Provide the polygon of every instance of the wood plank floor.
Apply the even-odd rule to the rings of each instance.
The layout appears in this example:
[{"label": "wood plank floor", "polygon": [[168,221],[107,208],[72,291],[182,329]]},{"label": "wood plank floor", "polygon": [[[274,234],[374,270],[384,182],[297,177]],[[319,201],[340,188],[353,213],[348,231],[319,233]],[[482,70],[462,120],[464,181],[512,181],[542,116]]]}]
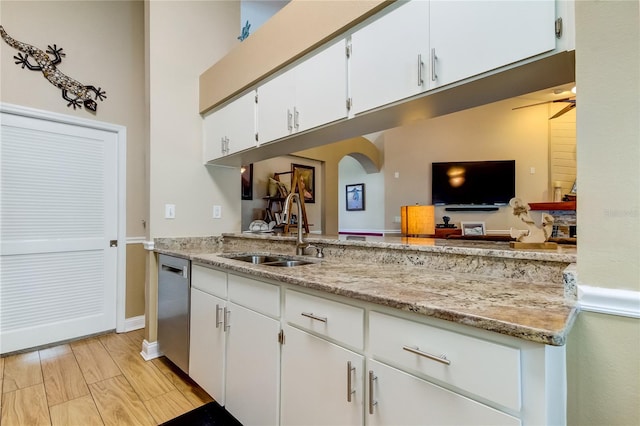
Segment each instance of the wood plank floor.
[{"label": "wood plank floor", "polygon": [[144,335],[142,329],[127,333],[100,336],[37,351],[0,358],[0,426],[31,426],[42,425],[65,426],[114,425],[157,425],[211,401],[211,397],[164,357],[145,362],[140,355]]}]

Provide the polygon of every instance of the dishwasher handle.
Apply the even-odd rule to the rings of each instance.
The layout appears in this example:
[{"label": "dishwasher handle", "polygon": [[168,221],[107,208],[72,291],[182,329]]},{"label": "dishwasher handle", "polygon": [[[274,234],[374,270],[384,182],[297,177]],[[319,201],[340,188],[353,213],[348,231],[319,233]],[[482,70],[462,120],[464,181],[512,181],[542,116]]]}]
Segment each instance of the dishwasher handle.
[{"label": "dishwasher handle", "polygon": [[188,277],[187,266],[184,266],[182,269],[171,266],[170,265],[162,264],[161,267],[162,270],[171,273],[179,275],[185,278],[187,278]]}]

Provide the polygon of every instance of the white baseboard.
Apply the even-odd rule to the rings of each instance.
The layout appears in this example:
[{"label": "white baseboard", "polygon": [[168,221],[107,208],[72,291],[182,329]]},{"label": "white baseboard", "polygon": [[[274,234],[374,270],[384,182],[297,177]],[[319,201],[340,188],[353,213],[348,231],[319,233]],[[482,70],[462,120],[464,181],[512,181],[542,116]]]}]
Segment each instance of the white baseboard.
[{"label": "white baseboard", "polygon": [[142,344],[142,350],[140,354],[144,360],[148,361],[159,357],[163,355],[159,350],[158,341],[153,342],[149,342],[145,339]]},{"label": "white baseboard", "polygon": [[613,315],[636,318],[640,318],[640,292],[636,291],[595,287],[583,285],[578,285],[578,301],[580,310]]},{"label": "white baseboard", "polygon": [[145,318],[144,314],[139,316],[125,319],[124,328],[124,332],[128,332],[144,328],[145,326]]}]

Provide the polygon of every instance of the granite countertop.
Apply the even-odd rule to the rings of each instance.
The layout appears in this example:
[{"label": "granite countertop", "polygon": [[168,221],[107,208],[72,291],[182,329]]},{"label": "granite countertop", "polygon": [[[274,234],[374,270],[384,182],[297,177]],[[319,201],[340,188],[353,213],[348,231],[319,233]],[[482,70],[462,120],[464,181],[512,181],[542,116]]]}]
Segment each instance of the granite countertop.
[{"label": "granite countertop", "polygon": [[[366,261],[335,257],[317,259],[312,256],[305,256],[312,264],[287,268],[253,264],[228,258],[230,249],[234,253],[268,253],[260,250],[234,250],[232,243],[230,247],[213,251],[198,247],[160,245],[155,252],[188,258],[197,263],[203,264],[325,292],[458,323],[531,341],[558,346],[565,345],[567,335],[577,314],[574,300],[565,297],[563,282],[534,282],[476,274],[436,270],[418,265]],[[552,253],[539,251],[528,252],[511,250],[504,244],[484,244],[445,240],[417,239],[411,241],[397,237],[385,237],[351,240],[340,237],[311,236],[306,240],[314,244],[321,243],[326,247],[333,243],[375,249],[386,248],[451,252],[461,255],[487,256],[524,259],[534,262],[543,261],[575,262],[575,247],[557,250]],[[256,235],[243,236],[233,235],[250,243],[265,239],[274,243],[279,240],[290,245],[291,237]],[[295,258],[287,251],[269,251],[268,254],[280,253]]]}]

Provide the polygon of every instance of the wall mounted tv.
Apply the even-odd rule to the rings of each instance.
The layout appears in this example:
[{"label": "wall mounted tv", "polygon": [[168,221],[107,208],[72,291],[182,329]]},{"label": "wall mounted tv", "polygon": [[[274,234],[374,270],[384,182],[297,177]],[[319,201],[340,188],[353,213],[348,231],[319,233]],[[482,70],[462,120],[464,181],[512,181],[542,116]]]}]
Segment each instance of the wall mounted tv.
[{"label": "wall mounted tv", "polygon": [[515,160],[508,160],[504,161],[441,162],[432,163],[432,203],[436,205],[448,205],[489,206],[506,205],[515,195]]}]

